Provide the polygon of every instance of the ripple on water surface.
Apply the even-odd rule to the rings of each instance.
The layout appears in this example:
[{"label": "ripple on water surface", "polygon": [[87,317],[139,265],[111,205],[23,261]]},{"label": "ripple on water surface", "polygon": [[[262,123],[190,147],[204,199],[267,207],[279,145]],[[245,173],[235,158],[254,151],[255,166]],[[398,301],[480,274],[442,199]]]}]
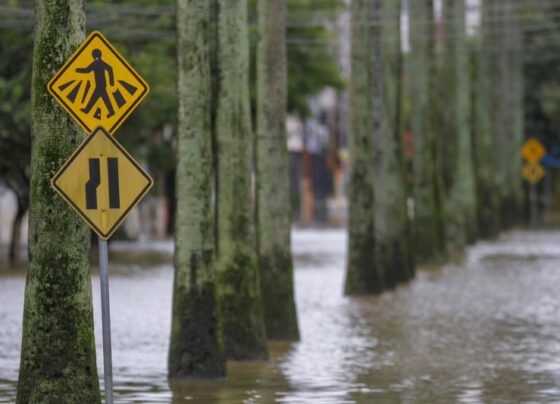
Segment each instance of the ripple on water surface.
[{"label": "ripple on water surface", "polygon": [[[448,265],[438,270],[420,271],[414,282],[378,297],[347,298],[342,295],[344,275],[346,237],[342,231],[295,231],[293,237],[296,266],[296,293],[302,340],[296,344],[272,343],[270,362],[228,363],[228,379],[216,381],[197,381],[169,384],[166,379],[166,359],[170,325],[172,281],[172,243],[143,245],[113,244],[111,290],[115,394],[117,403],[341,403],[401,402],[417,403],[560,402],[560,396],[560,262],[560,232],[513,232],[494,242],[478,244],[471,248],[463,265]],[[19,355],[25,277],[13,274],[0,276],[0,403],[13,403]],[[93,282],[96,325],[100,324],[98,278],[94,275]],[[96,327],[100,374],[102,366],[100,328]],[[144,250],[150,250],[146,260],[142,259]],[[150,263],[139,266],[138,260]]]}]

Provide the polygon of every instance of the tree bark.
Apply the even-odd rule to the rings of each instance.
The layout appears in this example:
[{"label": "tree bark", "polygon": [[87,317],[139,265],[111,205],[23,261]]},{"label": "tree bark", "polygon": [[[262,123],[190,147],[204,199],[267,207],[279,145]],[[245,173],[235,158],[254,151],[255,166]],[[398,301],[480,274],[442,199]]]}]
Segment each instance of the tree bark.
[{"label": "tree bark", "polygon": [[93,326],[91,286],[88,260],[90,230],[52,189],[50,183],[52,177],[83,139],[85,134],[77,127],[47,91],[47,83],[77,47],[84,39],[85,21],[84,2],[80,0],[36,0],[35,5],[36,19],[32,87],[32,164],[29,240],[29,267],[25,295],[21,360],[17,394],[17,403],[100,403],[100,396],[97,372]]},{"label": "tree bark", "polygon": [[374,33],[372,46],[373,68],[372,86],[373,96],[372,112],[373,118],[374,214],[374,232],[376,256],[378,271],[382,275],[385,286],[390,288],[413,277],[414,271],[411,231],[407,207],[407,190],[405,179],[404,154],[400,121],[401,117],[402,61],[400,23],[401,2],[393,0],[373,0],[372,21]]},{"label": "tree bark", "polygon": [[215,245],[212,198],[213,167],[212,162],[212,134],[211,121],[212,93],[209,52],[210,48],[210,3],[206,0],[177,0],[177,13],[178,111],[177,168],[176,187],[177,203],[175,233],[175,268],[172,327],[168,361],[169,377],[173,379],[182,378],[202,378],[223,377],[225,373],[225,361],[217,315],[217,304],[214,274],[215,256]]},{"label": "tree bark", "polygon": [[373,153],[373,123],[372,112],[373,106],[372,89],[373,85],[372,78],[373,66],[372,51],[373,30],[369,20],[372,12],[372,2],[367,0],[352,0],[351,5],[352,31],[351,63],[350,98],[351,107],[349,147],[349,180],[348,244],[347,267],[345,289],[345,294],[369,294],[382,292],[384,283],[375,261],[374,220],[373,200],[374,196],[372,163]]},{"label": "tree bark", "polygon": [[516,2],[509,0],[498,0],[496,4],[500,11],[501,28],[498,40],[499,46],[498,50],[499,76],[497,77],[500,89],[496,96],[500,98],[501,105],[500,112],[500,126],[499,130],[500,136],[501,166],[504,170],[502,177],[502,195],[501,218],[505,228],[509,228],[523,223],[523,195],[522,178],[520,174],[522,161],[520,153],[524,137],[522,71],[522,33],[519,27],[521,15],[514,12]]},{"label": "tree bark", "polygon": [[491,18],[488,13],[489,7],[488,0],[482,0],[481,26],[478,40],[475,44],[474,57],[474,78],[473,82],[474,118],[474,158],[476,189],[478,199],[477,210],[477,216],[479,235],[484,238],[492,238],[497,236],[500,230],[500,199],[496,177],[496,171],[500,169],[496,163],[494,144],[494,135],[492,122],[494,114],[492,99],[492,88],[494,77],[492,66],[492,60],[494,56],[493,43],[490,30]]},{"label": "tree bark", "polygon": [[285,39],[286,33],[286,0],[270,0],[258,2],[258,19],[259,41],[257,55],[257,164],[258,213],[257,217],[259,265],[266,329],[268,339],[277,340],[299,340],[299,332],[294,298],[293,269],[290,240],[291,236],[291,223],[289,173],[289,156],[287,148],[286,119],[287,88]]},{"label": "tree bark", "polygon": [[250,114],[248,74],[249,70],[247,4],[246,0],[220,0],[218,20],[218,64],[220,71],[220,81],[216,130],[218,145],[218,279],[219,313],[223,326],[225,354],[227,358],[240,360],[245,359],[264,359],[268,357],[256,251],[254,210],[251,183],[253,146]]},{"label": "tree bark", "polygon": [[447,106],[441,113],[445,114],[442,136],[446,137],[444,153],[445,165],[444,177],[446,186],[445,205],[445,231],[448,251],[452,253],[461,252],[467,243],[474,242],[477,233],[476,206],[477,202],[475,188],[471,130],[470,122],[471,118],[469,60],[466,40],[465,17],[465,0],[444,0],[445,40],[445,78],[443,82],[447,89]]},{"label": "tree bark", "polygon": [[413,160],[413,172],[414,184],[413,189],[415,214],[414,219],[414,238],[415,256],[418,262],[422,263],[440,259],[444,250],[442,207],[440,184],[441,186],[438,142],[432,118],[434,105],[432,97],[438,81],[436,66],[433,60],[435,56],[435,25],[433,0],[416,0],[409,3],[411,19],[410,24],[411,55],[412,106]]}]

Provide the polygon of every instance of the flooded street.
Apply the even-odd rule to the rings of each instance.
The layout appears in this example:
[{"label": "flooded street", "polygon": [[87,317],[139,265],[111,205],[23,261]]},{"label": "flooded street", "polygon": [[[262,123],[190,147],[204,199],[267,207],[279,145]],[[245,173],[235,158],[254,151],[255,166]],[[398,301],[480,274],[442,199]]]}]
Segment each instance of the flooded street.
[{"label": "flooded street", "polygon": [[[170,329],[172,271],[170,242],[136,245],[117,243],[112,244],[111,289],[113,352],[116,402],[121,403],[337,403],[465,403],[560,402],[560,231],[512,232],[495,242],[480,243],[469,249],[462,265],[449,264],[440,269],[421,270],[414,282],[379,297],[349,298],[342,295],[344,276],[346,237],[343,231],[295,231],[293,235],[297,302],[302,340],[293,344],[270,344],[272,359],[266,363],[229,363],[227,380],[181,383],[170,387],[166,378],[167,349]],[[0,275],[0,403],[13,403],[18,372],[25,277],[20,274]],[[99,299],[99,280],[96,274],[93,279],[99,375],[102,380],[101,318]],[[131,264],[137,257],[145,261],[145,265]],[[147,246],[153,251],[139,253]]]}]

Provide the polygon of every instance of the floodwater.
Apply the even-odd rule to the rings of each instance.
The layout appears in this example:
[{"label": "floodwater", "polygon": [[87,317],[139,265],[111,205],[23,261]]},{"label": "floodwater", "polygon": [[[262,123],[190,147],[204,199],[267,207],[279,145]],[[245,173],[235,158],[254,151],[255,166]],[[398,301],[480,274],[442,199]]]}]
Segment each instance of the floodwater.
[{"label": "floodwater", "polygon": [[[421,270],[414,282],[378,297],[350,298],[342,296],[346,241],[343,231],[294,231],[293,241],[296,260],[296,293],[302,340],[293,344],[270,344],[272,359],[266,363],[229,363],[227,379],[209,382],[192,382],[169,386],[166,377],[166,358],[169,333],[172,282],[171,243],[136,245],[116,243],[112,246],[111,285],[114,369],[116,403],[326,403],[533,403],[560,402],[560,231],[512,232],[493,242],[477,244],[469,250],[462,264],[448,264],[442,268]],[[0,276],[0,403],[13,402],[19,357],[24,286],[24,275],[13,274]],[[98,277],[93,276],[98,367],[102,378],[101,340]],[[145,265],[133,264],[140,259]]]}]

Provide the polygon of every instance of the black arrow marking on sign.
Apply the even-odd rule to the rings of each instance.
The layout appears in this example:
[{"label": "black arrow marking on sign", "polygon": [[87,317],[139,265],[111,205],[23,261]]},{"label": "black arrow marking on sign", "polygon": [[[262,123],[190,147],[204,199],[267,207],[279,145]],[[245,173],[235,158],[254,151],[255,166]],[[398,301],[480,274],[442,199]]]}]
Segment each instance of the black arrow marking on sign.
[{"label": "black arrow marking on sign", "polygon": [[120,209],[119,177],[118,164],[118,158],[114,157],[108,159],[108,170],[109,192],[109,205],[111,209]]},{"label": "black arrow marking on sign", "polygon": [[93,159],[89,159],[89,168],[90,178],[85,187],[86,193],[86,209],[97,209],[97,189],[100,184],[100,163],[99,159],[95,158]]}]

